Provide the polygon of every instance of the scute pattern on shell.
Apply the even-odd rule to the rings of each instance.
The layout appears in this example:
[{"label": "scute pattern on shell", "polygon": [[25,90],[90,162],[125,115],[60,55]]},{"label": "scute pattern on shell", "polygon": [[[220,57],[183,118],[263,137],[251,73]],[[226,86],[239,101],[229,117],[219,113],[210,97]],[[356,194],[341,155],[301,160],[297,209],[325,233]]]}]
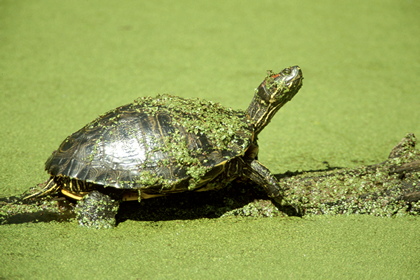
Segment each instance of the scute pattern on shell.
[{"label": "scute pattern on shell", "polygon": [[215,167],[235,157],[242,155],[253,140],[253,127],[245,112],[233,110],[212,102],[199,99],[188,99],[167,95],[160,95],[154,98],[150,97],[140,98],[130,104],[119,107],[101,116],[68,137],[46,162],[46,169],[51,175],[68,177],[110,187],[126,189],[155,189],[159,192],[181,188],[193,189],[199,186],[206,174],[214,171]]}]

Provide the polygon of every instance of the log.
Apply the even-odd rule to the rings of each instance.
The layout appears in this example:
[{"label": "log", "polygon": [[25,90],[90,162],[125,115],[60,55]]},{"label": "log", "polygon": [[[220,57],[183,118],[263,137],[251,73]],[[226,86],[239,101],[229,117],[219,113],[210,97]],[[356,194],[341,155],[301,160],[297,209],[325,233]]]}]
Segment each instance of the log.
[{"label": "log", "polygon": [[279,180],[281,185],[286,190],[286,197],[290,197],[294,203],[300,202],[307,215],[326,214],[368,214],[380,216],[392,216],[398,214],[419,214],[420,206],[420,153],[416,146],[416,137],[411,133],[405,136],[391,151],[387,160],[381,163],[353,168],[346,168],[312,172],[303,172],[298,174],[289,172],[280,176]]}]

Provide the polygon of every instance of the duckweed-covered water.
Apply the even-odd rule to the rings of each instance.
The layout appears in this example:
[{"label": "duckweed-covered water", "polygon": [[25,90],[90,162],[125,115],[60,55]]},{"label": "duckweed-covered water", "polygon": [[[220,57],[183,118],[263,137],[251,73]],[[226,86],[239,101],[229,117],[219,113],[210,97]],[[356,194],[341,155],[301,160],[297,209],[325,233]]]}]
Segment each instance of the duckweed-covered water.
[{"label": "duckweed-covered water", "polygon": [[[260,135],[260,161],[277,174],[292,171],[308,171],[336,167],[352,167],[382,162],[396,143],[410,131],[420,137],[418,79],[420,61],[418,55],[419,4],[415,1],[272,1],[214,1],[205,3],[194,1],[73,1],[69,2],[0,0],[0,197],[16,195],[48,179],[43,170],[44,162],[66,137],[103,113],[140,97],[166,93],[191,98],[201,97],[237,109],[246,109],[255,89],[264,78],[267,70],[279,71],[287,66],[300,65],[304,74],[303,88],[277,115]],[[415,216],[388,218],[359,215],[294,218],[248,218],[232,217],[143,221],[125,220],[114,229],[97,231],[81,228],[74,222],[51,222],[20,219],[0,226],[0,278],[9,279],[193,279],[416,279],[420,272],[419,218]]]}]

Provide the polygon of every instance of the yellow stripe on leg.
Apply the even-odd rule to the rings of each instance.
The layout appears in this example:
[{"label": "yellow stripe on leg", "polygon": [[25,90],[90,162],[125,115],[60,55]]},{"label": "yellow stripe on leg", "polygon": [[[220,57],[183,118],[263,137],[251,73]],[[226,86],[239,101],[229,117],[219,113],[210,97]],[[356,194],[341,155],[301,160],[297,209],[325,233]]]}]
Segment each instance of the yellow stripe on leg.
[{"label": "yellow stripe on leg", "polygon": [[84,195],[88,194],[86,193],[88,192],[83,192],[82,194],[82,192],[77,194],[70,192],[64,189],[61,189],[61,193],[66,196],[76,200],[82,200]]}]

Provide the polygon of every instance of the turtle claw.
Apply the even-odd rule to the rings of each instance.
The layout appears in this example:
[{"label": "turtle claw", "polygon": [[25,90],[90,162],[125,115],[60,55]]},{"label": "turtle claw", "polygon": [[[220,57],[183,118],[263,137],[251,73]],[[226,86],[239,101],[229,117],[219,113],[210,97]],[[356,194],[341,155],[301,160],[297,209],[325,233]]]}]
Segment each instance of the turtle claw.
[{"label": "turtle claw", "polygon": [[106,228],[111,228],[116,226],[116,221],[115,217],[118,211],[119,206],[119,202],[113,200],[108,196],[97,191],[93,191],[85,196],[83,200],[79,201],[75,209],[76,215],[79,225],[86,227],[99,229]]}]

